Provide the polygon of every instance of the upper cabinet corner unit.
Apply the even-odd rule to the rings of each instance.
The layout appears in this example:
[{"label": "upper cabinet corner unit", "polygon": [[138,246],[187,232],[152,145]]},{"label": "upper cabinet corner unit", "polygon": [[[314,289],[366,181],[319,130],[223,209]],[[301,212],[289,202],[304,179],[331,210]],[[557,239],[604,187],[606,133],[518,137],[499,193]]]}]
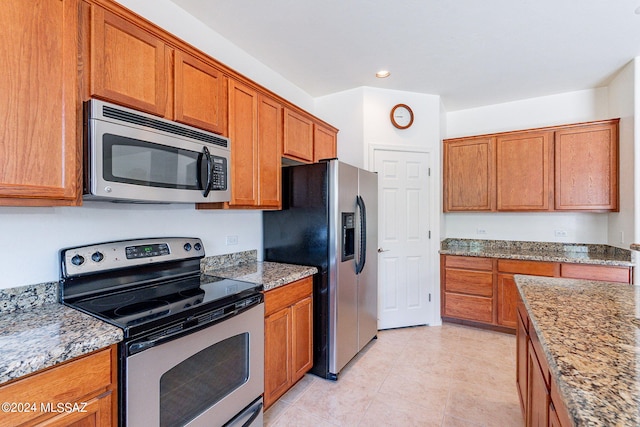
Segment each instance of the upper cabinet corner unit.
[{"label": "upper cabinet corner unit", "polygon": [[144,22],[132,16],[123,17],[94,3],[91,8],[90,79],[89,86],[90,96],[96,97],[220,134],[227,134],[227,99],[226,76],[212,62],[169,44]]},{"label": "upper cabinet corner unit", "polygon": [[524,211],[531,212],[554,211],[590,211],[595,212],[618,211],[618,119],[610,120],[444,140],[444,164],[443,191],[445,212],[482,211]]},{"label": "upper cabinet corner unit", "polygon": [[284,110],[284,127],[283,156],[291,160],[306,163],[313,163],[323,159],[336,158],[336,150],[337,130],[317,120],[301,111],[286,107]]}]

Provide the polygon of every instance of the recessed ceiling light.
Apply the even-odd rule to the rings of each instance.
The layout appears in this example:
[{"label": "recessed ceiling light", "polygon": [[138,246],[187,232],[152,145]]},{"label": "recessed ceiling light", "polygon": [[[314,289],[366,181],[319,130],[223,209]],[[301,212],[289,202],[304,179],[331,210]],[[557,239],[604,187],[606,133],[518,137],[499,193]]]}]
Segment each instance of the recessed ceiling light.
[{"label": "recessed ceiling light", "polygon": [[387,70],[381,70],[377,72],[376,75],[377,78],[386,78],[390,76],[390,72]]}]

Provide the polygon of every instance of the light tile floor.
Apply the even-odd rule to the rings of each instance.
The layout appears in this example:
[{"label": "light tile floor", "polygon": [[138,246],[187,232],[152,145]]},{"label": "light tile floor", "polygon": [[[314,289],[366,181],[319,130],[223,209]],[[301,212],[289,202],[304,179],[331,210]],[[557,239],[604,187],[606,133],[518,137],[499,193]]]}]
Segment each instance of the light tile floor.
[{"label": "light tile floor", "polygon": [[265,413],[265,427],[380,426],[418,426],[475,427],[479,426],[522,427],[523,423],[515,381],[515,336],[446,323],[442,326],[426,326],[380,331],[377,340],[373,340],[342,372],[336,382],[327,380],[308,374],[271,407]]}]

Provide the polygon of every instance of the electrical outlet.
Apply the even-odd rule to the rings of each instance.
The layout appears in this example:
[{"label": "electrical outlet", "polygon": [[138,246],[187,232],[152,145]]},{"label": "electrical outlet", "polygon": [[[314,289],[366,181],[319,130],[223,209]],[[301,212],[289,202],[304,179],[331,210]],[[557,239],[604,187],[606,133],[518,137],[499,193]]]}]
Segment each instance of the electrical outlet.
[{"label": "electrical outlet", "polygon": [[231,236],[226,236],[226,245],[237,245],[238,243],[238,236],[236,235],[229,235]]},{"label": "electrical outlet", "polygon": [[567,237],[567,235],[568,235],[566,230],[555,230],[555,237]]},{"label": "electrical outlet", "polygon": [[487,230],[485,229],[479,228],[478,227],[476,231],[478,235],[485,235],[487,234]]}]

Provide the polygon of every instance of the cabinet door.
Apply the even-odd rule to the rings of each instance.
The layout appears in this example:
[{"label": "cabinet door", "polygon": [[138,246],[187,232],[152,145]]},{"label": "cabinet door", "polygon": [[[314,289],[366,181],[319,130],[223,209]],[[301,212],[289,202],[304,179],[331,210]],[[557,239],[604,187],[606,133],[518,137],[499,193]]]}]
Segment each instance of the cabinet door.
[{"label": "cabinet door", "polygon": [[490,211],[495,210],[495,171],[494,138],[489,137],[485,138],[468,138],[444,141],[444,179],[443,183],[444,207],[444,212],[461,211]]},{"label": "cabinet door", "polygon": [[512,274],[498,274],[497,278],[498,282],[497,297],[497,321],[499,325],[515,328],[518,316],[517,311],[517,303],[518,291]]},{"label": "cabinet door", "polygon": [[258,126],[258,95],[256,91],[235,81],[229,81],[229,135],[231,142],[231,206],[256,206],[258,202],[258,180],[257,176],[258,160],[257,130]]},{"label": "cabinet door", "polygon": [[291,360],[290,356],[291,348],[291,309],[287,307],[270,315],[265,318],[265,355],[264,404],[266,408],[274,402],[286,391],[291,383]]},{"label": "cabinet door", "polygon": [[497,197],[497,211],[544,211],[550,209],[550,176],[552,163],[550,143],[552,135],[550,132],[516,132],[496,137],[496,175]]},{"label": "cabinet door", "polygon": [[284,108],[284,128],[283,155],[289,158],[296,160],[310,163],[314,161],[313,150],[313,123],[310,118],[288,108]]},{"label": "cabinet door", "polygon": [[2,122],[0,135],[0,205],[68,205],[80,203],[81,132],[78,127],[81,115],[77,95],[78,81],[77,77],[78,39],[78,4],[77,0],[29,2],[21,0],[3,1],[0,23],[2,30],[2,62],[3,76],[0,80],[0,115]]},{"label": "cabinet door", "polygon": [[282,203],[281,190],[282,162],[282,107],[279,103],[264,95],[259,94],[258,99],[258,174],[259,206],[265,208],[280,208]]},{"label": "cabinet door", "polygon": [[79,406],[80,411],[72,411],[66,412],[46,421],[43,425],[50,427],[111,427],[118,424],[112,417],[112,402],[115,398],[113,393],[110,392],[86,402],[86,406]]},{"label": "cabinet door", "polygon": [[516,337],[516,361],[517,365],[516,370],[516,381],[523,414],[526,418],[527,410],[527,394],[528,358],[528,334],[523,320],[518,313],[516,316],[517,320]]},{"label": "cabinet door", "polygon": [[618,211],[618,120],[610,122],[575,126],[560,130],[555,133],[555,210],[595,210]]},{"label": "cabinet door", "polygon": [[337,158],[337,137],[336,132],[320,125],[316,123],[314,126],[314,162],[324,159]]},{"label": "cabinet door", "polygon": [[292,323],[293,327],[292,346],[292,382],[294,383],[305,375],[305,373],[313,366],[313,349],[312,347],[313,341],[312,337],[313,333],[313,320],[312,297],[307,297],[292,306]]},{"label": "cabinet door", "polygon": [[170,111],[167,107],[168,101],[169,69],[171,50],[163,41],[132,23],[94,4],[92,10],[91,75],[91,94],[97,97],[163,117]]},{"label": "cabinet door", "polygon": [[526,425],[532,427],[548,427],[548,412],[550,401],[549,394],[542,370],[532,346],[530,343],[528,351],[528,388],[528,406],[527,421]]},{"label": "cabinet door", "polygon": [[227,96],[226,79],[220,70],[186,53],[175,50],[175,75],[174,98],[175,105],[174,116],[175,120],[190,125],[223,135],[227,135]]}]

